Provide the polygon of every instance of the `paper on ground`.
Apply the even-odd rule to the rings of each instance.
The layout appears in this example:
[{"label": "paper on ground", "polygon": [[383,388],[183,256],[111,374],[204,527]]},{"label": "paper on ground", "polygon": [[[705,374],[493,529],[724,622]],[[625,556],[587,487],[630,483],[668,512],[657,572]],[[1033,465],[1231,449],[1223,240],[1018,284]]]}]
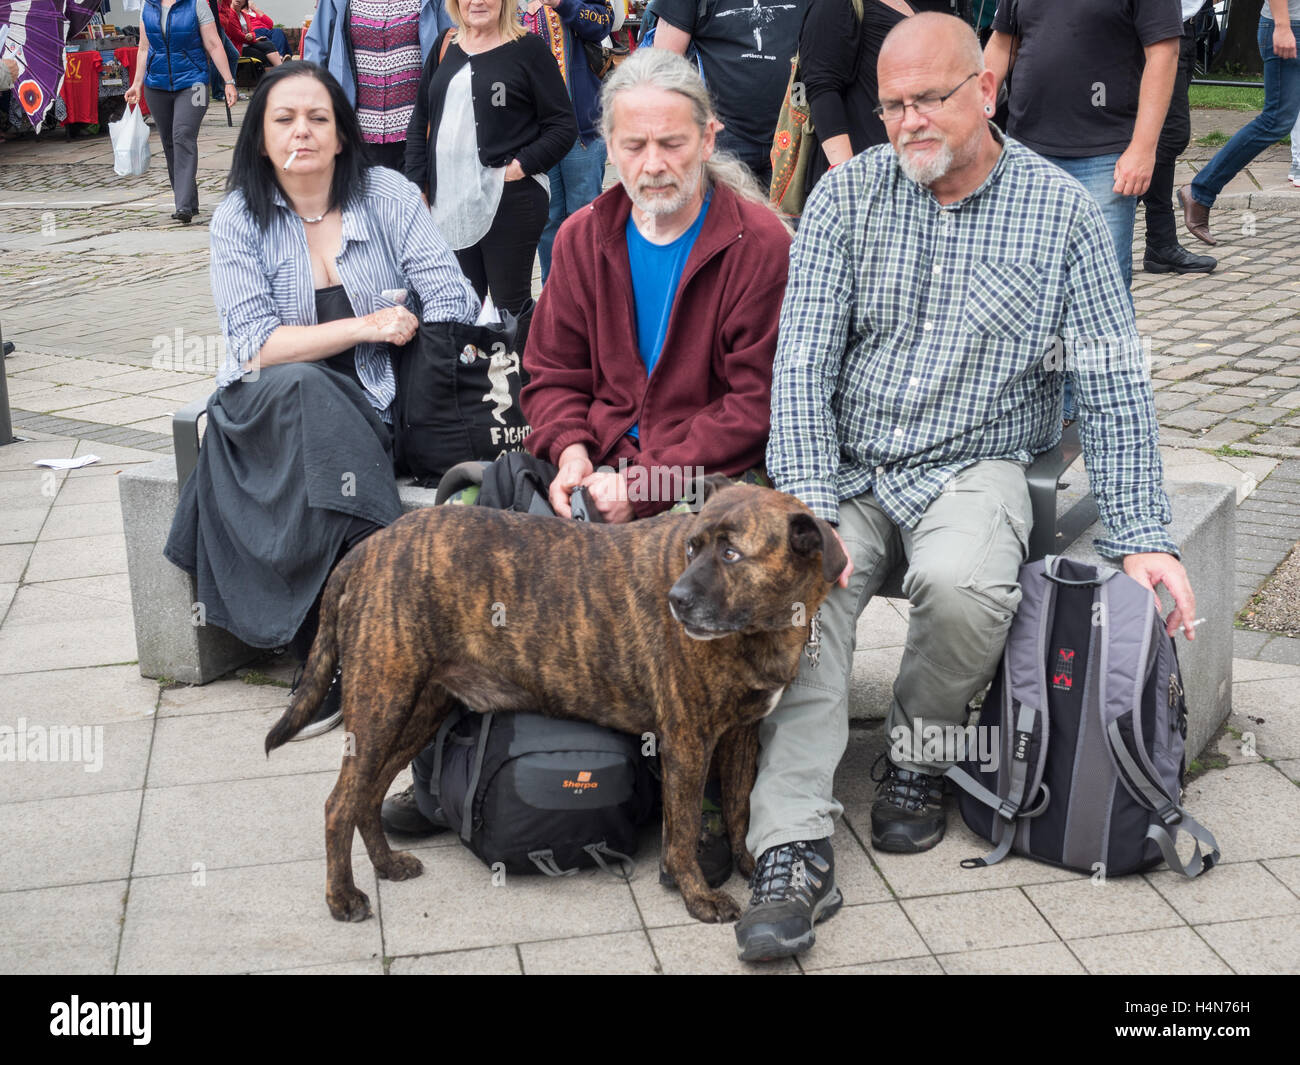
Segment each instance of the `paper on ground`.
[{"label": "paper on ground", "polygon": [[87,455],[82,457],[62,459],[62,458],[34,460],[34,466],[45,467],[56,470],[66,470],[80,468],[99,461],[99,457],[94,455]]}]

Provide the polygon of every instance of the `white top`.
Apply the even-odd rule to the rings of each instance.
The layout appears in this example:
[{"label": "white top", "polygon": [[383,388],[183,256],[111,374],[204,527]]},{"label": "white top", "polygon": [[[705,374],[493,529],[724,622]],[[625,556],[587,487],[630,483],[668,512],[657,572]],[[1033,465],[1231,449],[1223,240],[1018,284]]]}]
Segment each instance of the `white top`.
[{"label": "white top", "polygon": [[479,160],[470,77],[471,66],[467,63],[451,78],[447,89],[437,133],[435,150],[437,190],[431,212],[436,227],[453,250],[463,250],[476,244],[490,229],[503,193],[505,168],[485,168]]}]

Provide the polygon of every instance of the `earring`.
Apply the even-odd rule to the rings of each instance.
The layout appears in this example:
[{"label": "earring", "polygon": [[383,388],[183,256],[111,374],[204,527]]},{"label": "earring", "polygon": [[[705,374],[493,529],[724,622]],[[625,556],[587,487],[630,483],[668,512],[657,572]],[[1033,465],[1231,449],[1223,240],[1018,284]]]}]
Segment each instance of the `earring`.
[{"label": "earring", "polygon": [[986,105],[984,109],[986,115],[993,115],[993,107]]}]

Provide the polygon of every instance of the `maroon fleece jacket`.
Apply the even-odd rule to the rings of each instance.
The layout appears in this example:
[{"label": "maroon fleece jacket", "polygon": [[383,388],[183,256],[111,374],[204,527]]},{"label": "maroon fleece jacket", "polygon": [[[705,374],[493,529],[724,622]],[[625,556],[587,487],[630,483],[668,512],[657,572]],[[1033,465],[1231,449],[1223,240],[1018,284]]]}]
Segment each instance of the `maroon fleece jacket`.
[{"label": "maroon fleece jacket", "polygon": [[[741,200],[728,187],[715,186],[704,224],[687,260],[673,304],[661,354],[650,376],[638,352],[633,290],[625,233],[632,202],[618,185],[566,220],[556,235],[550,271],[531,324],[523,362],[531,380],[520,395],[523,411],[533,429],[526,445],[537,456],[556,463],[567,445],[584,443],[595,466],[641,465],[661,477],[663,468],[703,467],[705,473],[739,474],[763,463],[770,418],[770,391],[780,309],[787,280],[790,236],[770,209]],[[668,509],[673,500],[631,499],[638,518]],[[637,425],[640,443],[625,434]]]}]

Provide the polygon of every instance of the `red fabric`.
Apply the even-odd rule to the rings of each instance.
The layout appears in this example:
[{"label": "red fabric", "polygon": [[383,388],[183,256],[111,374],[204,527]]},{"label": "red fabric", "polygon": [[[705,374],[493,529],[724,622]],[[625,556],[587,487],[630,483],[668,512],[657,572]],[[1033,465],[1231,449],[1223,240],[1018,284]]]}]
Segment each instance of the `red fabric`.
[{"label": "red fabric", "polygon": [[218,15],[223,30],[237,50],[242,52],[242,48],[247,42],[247,37],[252,34],[251,21],[249,30],[245,30],[240,23],[238,14],[227,0],[221,0],[218,7]]},{"label": "red fabric", "polygon": [[271,17],[255,9],[250,5],[244,9],[244,13],[248,22],[251,31],[259,28],[270,29],[274,28],[274,23]]},{"label": "red fabric", "polygon": [[[532,429],[527,449],[554,463],[571,443],[585,443],[594,465],[618,466],[620,458],[644,467],[693,467],[734,476],[763,463],[769,428],[770,393],[779,314],[787,279],[790,236],[768,208],[741,200],[728,187],[716,186],[705,222],[687,261],[668,324],[661,357],[649,377],[639,355],[625,229],[632,203],[618,184],[564,222],[555,240],[551,270],[534,314],[523,362],[531,378],[520,401]],[[667,509],[673,501],[631,501],[639,518]],[[637,424],[641,445],[624,434]]]},{"label": "red fabric", "polygon": [[[133,46],[129,47],[120,47],[114,50],[114,60],[126,68],[125,82],[128,87],[134,79],[135,69],[138,58],[138,47]],[[140,96],[139,105],[142,114],[147,116],[150,112],[142,91]]]},{"label": "red fabric", "polygon": [[60,94],[66,103],[67,117],[64,123],[94,123],[98,121],[99,73],[103,65],[102,56],[97,52],[81,52],[66,54],[66,71]]}]

